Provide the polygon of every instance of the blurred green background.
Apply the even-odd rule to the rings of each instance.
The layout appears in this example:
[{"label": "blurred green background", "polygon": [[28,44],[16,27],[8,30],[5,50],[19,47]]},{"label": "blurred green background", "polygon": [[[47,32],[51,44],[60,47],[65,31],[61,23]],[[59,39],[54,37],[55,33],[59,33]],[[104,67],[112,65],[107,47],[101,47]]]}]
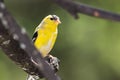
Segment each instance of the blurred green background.
[{"label": "blurred green background", "polygon": [[[79,14],[80,18],[76,20],[69,14],[63,9],[49,0],[5,0],[5,3],[8,9],[17,21],[22,27],[25,27],[27,31],[30,38],[32,37],[33,32],[35,28],[41,21],[44,17],[50,14],[55,14],[59,16],[61,20],[62,24],[59,27],[59,34],[55,45],[53,50],[50,53],[57,57],[61,60],[60,68],[60,71],[57,73],[61,76],[62,80],[120,80],[120,23],[118,22],[110,21],[96,18],[88,16],[81,14]],[[25,80],[26,76],[26,73],[17,66],[1,51],[0,50],[1,55],[0,56],[0,80]],[[106,1],[98,0],[76,0],[76,1],[91,5],[98,8],[102,8],[113,12],[120,13],[120,5],[119,7],[120,0],[113,0],[115,1],[109,0],[104,0]]]}]

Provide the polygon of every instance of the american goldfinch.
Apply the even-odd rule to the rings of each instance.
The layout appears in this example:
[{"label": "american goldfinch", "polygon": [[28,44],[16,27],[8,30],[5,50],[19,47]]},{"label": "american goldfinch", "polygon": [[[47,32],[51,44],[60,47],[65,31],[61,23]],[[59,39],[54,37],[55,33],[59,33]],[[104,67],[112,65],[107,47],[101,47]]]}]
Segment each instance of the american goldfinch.
[{"label": "american goldfinch", "polygon": [[[53,55],[49,55],[49,53],[53,47],[55,43],[57,37],[58,31],[58,29],[57,28],[60,23],[61,23],[59,17],[55,15],[50,15],[46,16],[38,26],[38,28],[37,26],[33,35],[32,40],[35,46],[45,59],[51,67],[55,72],[59,69],[59,59],[56,57],[51,56]],[[39,79],[38,75],[28,75],[28,76],[27,80],[37,80]]]},{"label": "american goldfinch", "polygon": [[32,38],[32,40],[34,43],[35,47],[39,50],[43,57],[46,57],[49,53],[53,47],[55,43],[57,36],[58,32],[58,28],[57,30],[59,24],[61,23],[59,17],[55,15],[50,15],[46,16],[38,26],[39,27],[36,27],[34,34]]}]

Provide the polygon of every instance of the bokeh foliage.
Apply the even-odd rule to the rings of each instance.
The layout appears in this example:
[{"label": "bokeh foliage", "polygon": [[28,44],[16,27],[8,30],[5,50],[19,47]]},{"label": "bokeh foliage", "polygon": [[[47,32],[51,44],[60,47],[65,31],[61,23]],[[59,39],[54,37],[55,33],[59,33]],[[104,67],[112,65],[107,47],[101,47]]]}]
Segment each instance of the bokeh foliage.
[{"label": "bokeh foliage", "polygon": [[[78,15],[81,17],[77,20],[76,20],[64,10],[49,0],[5,0],[5,3],[8,9],[22,27],[25,27],[31,39],[33,32],[35,28],[45,16],[50,14],[54,14],[58,15],[61,19],[62,24],[59,27],[59,33],[54,49],[50,53],[56,56],[61,60],[61,64],[59,74],[63,80],[120,80],[120,23],[118,22],[110,21],[96,18],[88,16],[82,14]],[[0,69],[1,73],[0,76],[0,80],[25,80],[26,75],[27,74],[23,71],[4,55],[2,51],[1,50],[0,61]],[[82,3],[91,5],[98,8],[102,8],[113,12],[120,13],[120,9],[119,5],[120,1],[118,0],[111,1],[109,0],[101,1],[103,0],[77,0],[78,2],[82,2]]]}]

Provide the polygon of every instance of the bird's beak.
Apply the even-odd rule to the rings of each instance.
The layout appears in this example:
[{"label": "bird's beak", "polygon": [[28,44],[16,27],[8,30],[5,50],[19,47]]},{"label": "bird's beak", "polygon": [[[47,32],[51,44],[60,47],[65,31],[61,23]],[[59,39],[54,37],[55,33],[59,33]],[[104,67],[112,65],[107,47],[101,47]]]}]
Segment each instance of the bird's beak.
[{"label": "bird's beak", "polygon": [[58,24],[62,24],[61,23],[60,19],[57,19]]}]

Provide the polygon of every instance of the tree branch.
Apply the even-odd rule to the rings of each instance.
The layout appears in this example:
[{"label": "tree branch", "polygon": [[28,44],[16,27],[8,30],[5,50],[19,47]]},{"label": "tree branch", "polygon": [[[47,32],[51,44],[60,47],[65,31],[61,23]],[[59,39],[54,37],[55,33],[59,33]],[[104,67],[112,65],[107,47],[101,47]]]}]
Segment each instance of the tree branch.
[{"label": "tree branch", "polygon": [[38,75],[40,77],[44,77],[49,80],[56,80],[60,79],[58,77],[53,71],[50,67],[45,61],[40,54],[33,45],[31,41],[28,37],[24,28],[21,29],[18,24],[17,24],[15,20],[7,10],[3,2],[2,1],[4,0],[0,0],[0,47],[5,53],[8,57],[18,65],[26,72],[29,74],[34,75]]},{"label": "tree branch", "polygon": [[76,18],[78,18],[78,13],[82,13],[87,15],[96,17],[110,20],[119,21],[120,21],[120,14],[118,14],[107,11],[100,9],[85,5],[86,4],[77,3],[79,2],[74,2],[70,0],[51,0],[60,6],[64,9],[68,11],[70,14]]}]

